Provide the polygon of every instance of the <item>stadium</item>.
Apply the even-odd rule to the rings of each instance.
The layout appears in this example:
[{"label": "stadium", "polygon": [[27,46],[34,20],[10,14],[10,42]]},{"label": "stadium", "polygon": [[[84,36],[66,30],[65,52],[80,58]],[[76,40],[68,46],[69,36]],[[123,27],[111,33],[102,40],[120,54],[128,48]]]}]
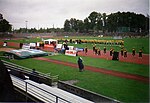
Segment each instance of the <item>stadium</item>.
[{"label": "stadium", "polygon": [[[149,50],[149,16],[147,10],[148,0],[138,2],[135,0],[131,1],[122,1],[116,0],[110,3],[109,0],[102,1],[98,0],[91,1],[87,0],[82,0],[69,1],[65,0],[61,1],[52,1],[47,0],[43,1],[39,0],[33,1],[24,0],[20,2],[15,0],[9,2],[7,1],[1,1],[0,6],[1,9],[0,14],[0,79],[0,102],[31,102],[54,103],[149,103],[149,57],[150,59]],[[140,11],[133,11],[138,9]],[[5,6],[1,4],[7,4]],[[61,23],[63,27],[60,26]]]},{"label": "stadium", "polygon": [[[5,60],[4,62],[14,63],[20,66],[25,68],[29,68],[26,72],[32,71],[32,69],[36,69],[37,72],[44,73],[43,75],[50,74],[50,78],[55,77],[53,82],[49,82],[41,79],[37,82],[42,84],[43,82],[53,87],[57,86],[65,90],[78,95],[87,99],[94,102],[105,102],[109,101],[118,102],[127,102],[136,100],[143,101],[148,100],[148,90],[149,76],[148,72],[149,64],[149,54],[144,54],[140,58],[137,52],[134,57],[132,54],[132,49],[131,47],[135,47],[135,49],[138,49],[138,45],[139,41],[143,40],[148,42],[148,38],[123,38],[124,44],[115,43],[109,44],[111,43],[105,43],[106,42],[115,39],[112,37],[101,37],[103,38],[93,37],[88,36],[84,37],[82,36],[80,37],[70,36],[66,38],[59,40],[63,37],[54,36],[50,39],[45,37],[43,42],[49,40],[54,40],[60,43],[58,48],[56,44],[57,50],[52,45],[47,43],[45,47],[37,47],[36,44],[34,48],[32,43],[42,42],[43,38],[41,37],[32,38],[25,40],[22,38],[15,40],[5,40],[5,44],[7,41],[7,46],[4,47],[4,41],[1,41],[1,59]],[[80,94],[82,90],[86,89],[91,93],[95,92],[99,96],[106,99],[98,99],[93,99],[84,95]],[[85,67],[82,73],[78,72],[78,68],[77,61],[78,57],[82,57],[84,61],[84,65]],[[61,86],[64,82],[66,85],[70,85],[74,87],[81,88],[80,92],[78,93],[70,90]],[[24,56],[16,58],[9,58],[7,54],[11,53],[11,56],[14,52],[16,53],[21,52],[26,52],[20,54],[26,54],[25,59]],[[93,44],[94,44],[101,49],[101,55],[94,54],[92,48]],[[126,48],[129,52],[127,57],[122,56],[120,51],[123,44]],[[115,60],[111,59],[116,56],[114,55],[110,56],[110,49],[115,47],[115,51],[119,54]],[[63,42],[66,42],[70,48],[69,48],[68,52],[64,53]],[[81,40],[81,43],[70,42],[70,39],[75,40]],[[85,46],[88,46],[88,51],[85,55],[84,48]],[[136,45],[131,46],[132,43],[128,42],[133,39]],[[104,47],[108,48],[106,54],[103,53],[103,49]],[[28,51],[36,51],[36,56],[34,52],[29,53],[31,54],[27,57]],[[26,76],[30,78],[29,73],[23,72]],[[139,44],[145,46],[147,42],[141,42],[144,44]],[[20,50],[20,43],[24,44]],[[86,39],[91,42],[84,43]],[[105,42],[99,44],[98,40]],[[76,51],[74,56],[72,51]],[[16,71],[25,71],[23,69]],[[142,98],[138,99],[140,94]],[[128,49],[126,45],[130,45]],[[19,77],[19,76],[12,72],[12,73]],[[13,48],[10,51],[9,48]],[[139,94],[139,89],[141,91]],[[30,55],[33,53],[33,56]],[[136,93],[137,95],[133,95]],[[149,47],[144,47],[147,48]],[[147,52],[149,51],[144,51]],[[131,92],[126,92],[129,91]]]}]

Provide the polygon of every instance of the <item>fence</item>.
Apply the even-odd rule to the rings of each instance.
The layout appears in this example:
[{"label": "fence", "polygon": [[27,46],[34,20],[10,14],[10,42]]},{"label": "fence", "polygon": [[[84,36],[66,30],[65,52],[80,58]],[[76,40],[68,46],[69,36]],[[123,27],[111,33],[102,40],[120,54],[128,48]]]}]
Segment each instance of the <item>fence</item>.
[{"label": "fence", "polygon": [[91,91],[78,87],[74,85],[69,84],[62,81],[59,81],[58,84],[58,88],[62,89],[63,90],[67,91],[73,94],[77,95],[81,97],[89,100],[94,102],[95,103],[121,103],[121,102],[117,100],[103,95],[95,93]]},{"label": "fence", "polygon": [[27,68],[22,66],[20,66],[16,64],[12,63],[2,60],[2,61],[6,67],[8,69],[12,71],[10,73],[18,77],[20,77],[20,74],[22,74],[28,77],[32,77],[37,79],[36,82],[44,83],[51,86],[58,82],[58,77],[60,76],[57,75],[53,76],[49,73],[46,74],[36,71],[36,74],[32,74],[32,69]]}]

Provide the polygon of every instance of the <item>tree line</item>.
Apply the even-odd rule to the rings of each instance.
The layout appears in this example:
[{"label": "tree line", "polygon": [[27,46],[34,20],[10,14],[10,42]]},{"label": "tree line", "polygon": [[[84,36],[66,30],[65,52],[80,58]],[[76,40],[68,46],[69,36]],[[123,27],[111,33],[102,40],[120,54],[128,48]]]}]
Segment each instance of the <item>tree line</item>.
[{"label": "tree line", "polygon": [[112,13],[108,15],[105,13],[101,13],[103,14],[94,11],[90,13],[90,15],[83,20],[81,20],[74,18],[69,19],[71,20],[66,19],[64,23],[64,31],[67,32],[97,32],[97,33],[101,32],[105,33],[106,32],[127,32],[148,33],[149,27],[149,19],[148,15],[147,17],[141,14],[137,14],[132,12],[122,12]]},{"label": "tree line", "polygon": [[112,13],[108,15],[105,13],[101,13],[93,11],[93,12],[90,13],[88,17],[87,16],[84,20],[80,20],[75,18],[66,19],[64,23],[64,28],[42,28],[38,29],[34,28],[28,28],[12,29],[12,25],[5,19],[4,19],[2,14],[0,12],[0,33],[12,32],[19,33],[42,33],[59,32],[70,32],[87,33],[91,32],[98,33],[103,33],[110,32],[108,33],[123,32],[128,32],[143,33],[148,34],[149,30],[149,16],[145,16],[141,14],[137,14],[133,12],[122,12]]},{"label": "tree line", "polygon": [[58,32],[63,32],[63,28],[42,28],[38,29],[34,28],[26,29],[28,28],[21,28],[13,30],[14,33],[45,33]]}]

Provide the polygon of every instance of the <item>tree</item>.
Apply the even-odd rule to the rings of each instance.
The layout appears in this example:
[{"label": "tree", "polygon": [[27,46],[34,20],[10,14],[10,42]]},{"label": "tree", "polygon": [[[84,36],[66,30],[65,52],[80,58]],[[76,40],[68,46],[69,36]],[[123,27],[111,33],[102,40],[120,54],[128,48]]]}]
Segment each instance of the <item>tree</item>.
[{"label": "tree", "polygon": [[90,19],[86,18],[84,20],[84,26],[85,32],[88,32],[90,28],[90,25],[89,20]]},{"label": "tree", "polygon": [[77,26],[77,20],[75,18],[71,18],[70,21],[70,25],[71,31],[76,31],[76,33],[78,29]]},{"label": "tree", "polygon": [[91,13],[88,18],[89,18],[90,24],[90,29],[93,30],[94,30],[95,27],[97,22],[98,13],[94,11],[94,12]]},{"label": "tree", "polygon": [[100,30],[102,30],[102,17],[101,13],[98,13],[97,18],[97,23],[96,28],[97,26],[97,31]]},{"label": "tree", "polygon": [[64,30],[65,32],[69,32],[70,30],[70,22],[67,18],[64,24]]},{"label": "tree", "polygon": [[137,14],[133,12],[122,12],[112,13],[108,15],[105,14],[107,13],[103,13],[103,14],[93,11],[94,12],[91,12],[89,16],[84,19],[84,21],[75,19],[76,18],[71,18],[70,20],[66,20],[64,24],[64,30],[68,32],[68,31],[83,32],[89,32],[89,30],[93,32],[97,31],[98,32],[100,31],[98,30],[103,30],[104,33],[107,29],[108,32],[144,32],[148,33],[149,29],[149,16],[145,17],[145,16],[141,14]]},{"label": "tree", "polygon": [[1,19],[0,22],[0,32],[10,32],[11,30],[11,26],[7,20],[5,19]]},{"label": "tree", "polygon": [[82,20],[77,20],[77,24],[78,32],[84,32],[84,24]]}]

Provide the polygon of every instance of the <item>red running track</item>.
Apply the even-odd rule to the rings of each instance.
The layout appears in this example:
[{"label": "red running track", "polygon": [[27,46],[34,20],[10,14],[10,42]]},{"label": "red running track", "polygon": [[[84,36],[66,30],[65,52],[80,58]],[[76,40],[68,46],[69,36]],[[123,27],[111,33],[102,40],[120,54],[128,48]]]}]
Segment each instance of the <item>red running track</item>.
[{"label": "red running track", "polygon": [[[123,62],[127,62],[139,64],[149,65],[149,61],[150,55],[146,54],[143,54],[142,57],[138,57],[138,53],[136,53],[135,57],[134,55],[133,57],[131,53],[127,53],[127,57],[125,57],[121,56],[120,51],[119,53],[119,61]],[[109,51],[107,51],[105,55],[103,52],[103,50],[101,50],[101,55],[95,55],[92,50],[88,50],[87,55],[83,52],[78,52],[78,56],[86,56],[94,58],[103,58],[108,60],[112,60],[112,55],[111,57]]]},{"label": "red running track", "polygon": [[[105,74],[114,76],[122,78],[130,79],[140,81],[145,83],[149,83],[149,78],[147,77],[137,75],[133,74],[125,73],[117,71],[102,69],[104,68],[98,68],[90,66],[85,66],[85,70],[87,70],[91,71]],[[77,68],[78,68],[78,65],[74,63],[66,62],[61,61],[47,58],[42,57],[38,57],[33,59],[40,60],[50,62],[63,65],[72,67]]]}]

